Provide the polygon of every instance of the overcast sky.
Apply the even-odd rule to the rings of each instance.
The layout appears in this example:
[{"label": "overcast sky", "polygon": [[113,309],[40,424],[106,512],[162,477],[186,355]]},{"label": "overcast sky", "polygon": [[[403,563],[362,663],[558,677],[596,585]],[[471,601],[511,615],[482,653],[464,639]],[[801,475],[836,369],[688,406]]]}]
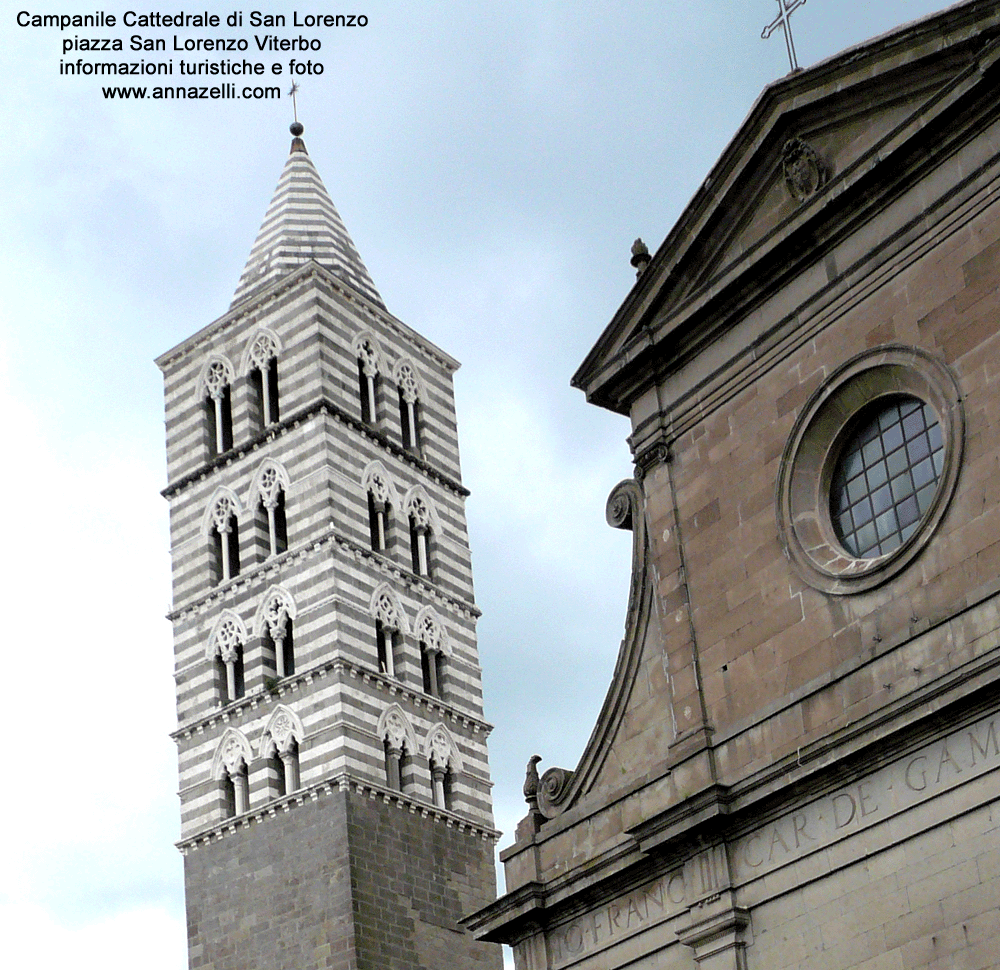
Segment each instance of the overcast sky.
[{"label": "overcast sky", "polygon": [[[777,14],[777,0],[363,3],[365,28],[283,31],[321,39],[323,75],[300,78],[299,110],[309,151],[390,311],[464,363],[455,384],[480,623],[479,631],[497,822],[506,845],[524,808],[520,790],[527,756],[572,769],[590,733],[614,665],[627,603],[630,537],[604,525],[605,496],[631,469],[626,420],[589,406],[567,383],[634,281],[628,249],[639,235],[655,250],[764,87],[789,70],[782,36],[763,42],[760,30]],[[291,101],[109,101],[99,79],[59,76],[62,40],[75,36],[172,38],[175,30],[19,28],[16,13],[84,12],[100,4],[0,0],[0,412],[5,419],[3,629],[7,661],[4,879],[0,880],[0,934],[8,966],[178,970],[186,965],[175,753],[168,555],[161,379],[152,358],[225,313],[288,152]],[[793,17],[799,61],[807,65],[941,6],[931,0],[810,0]],[[165,13],[254,9],[200,1],[142,6]],[[250,59],[287,64],[288,56],[250,53]],[[296,4],[277,1],[262,10],[291,14]],[[333,5],[303,4],[302,11],[348,12]],[[178,37],[218,36],[220,31],[190,30]],[[221,35],[254,38],[248,27]],[[103,7],[120,18],[129,7]]]}]

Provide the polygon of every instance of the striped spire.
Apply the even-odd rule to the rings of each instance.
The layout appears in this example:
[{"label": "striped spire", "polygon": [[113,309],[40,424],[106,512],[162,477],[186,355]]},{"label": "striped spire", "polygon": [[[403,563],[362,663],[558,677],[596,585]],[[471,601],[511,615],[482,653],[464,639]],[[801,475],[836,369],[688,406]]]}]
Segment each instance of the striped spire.
[{"label": "striped spire", "polygon": [[275,280],[314,259],[365,297],[384,308],[383,302],[309,156],[301,136],[301,126],[296,123],[289,156],[235,292],[231,308],[249,299]]}]

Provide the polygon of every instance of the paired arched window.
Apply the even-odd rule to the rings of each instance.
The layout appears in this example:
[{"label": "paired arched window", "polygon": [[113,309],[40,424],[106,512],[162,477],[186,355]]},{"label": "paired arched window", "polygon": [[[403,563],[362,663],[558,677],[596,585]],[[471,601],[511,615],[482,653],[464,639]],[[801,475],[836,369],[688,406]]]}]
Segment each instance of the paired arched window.
[{"label": "paired arched window", "polygon": [[302,723],[292,710],[283,705],[278,705],[269,719],[261,738],[259,752],[265,766],[267,796],[269,800],[289,795],[300,787],[299,770],[299,748],[303,735]]},{"label": "paired arched window", "polygon": [[240,567],[239,528],[238,517],[239,505],[234,495],[227,490],[220,489],[211,507],[207,530],[210,542],[212,584],[217,585],[239,576]]},{"label": "paired arched window", "polygon": [[[293,624],[296,613],[296,606],[291,596],[283,587],[273,586],[260,601],[252,626],[253,636],[259,638],[261,655],[253,658],[252,669],[261,671],[265,679],[270,675],[280,679],[295,674],[295,653],[293,637]],[[250,642],[246,628],[238,614],[230,610],[223,610],[211,628],[206,648],[206,659],[214,666],[217,699],[224,705],[240,699],[246,695],[246,648]]]},{"label": "paired arched window", "polygon": [[[287,796],[300,788],[299,769],[299,748],[304,735],[302,723],[296,714],[284,705],[278,705],[267,722],[258,747],[259,764],[265,772],[265,788],[267,800]],[[254,763],[253,751],[247,738],[240,730],[230,727],[224,732],[216,749],[211,768],[211,776],[219,785],[220,814],[224,818],[242,815],[250,810],[250,796],[249,779]]]},{"label": "paired arched window", "polygon": [[[246,374],[251,427],[259,431],[279,420],[278,358],[280,347],[277,337],[268,330],[260,330],[251,339],[244,354],[242,373]],[[208,452],[213,457],[224,453],[234,447],[233,426],[233,390],[236,374],[230,361],[219,353],[208,358],[199,379],[197,392],[202,397]]]},{"label": "paired arched window", "polygon": [[[406,714],[397,703],[383,711],[378,723],[377,732],[382,741],[385,758],[386,786],[393,790],[414,794],[421,790],[426,793],[426,781],[421,782],[413,757],[417,750],[416,735]],[[423,748],[430,774],[430,790],[434,805],[445,810],[454,810],[453,781],[462,771],[462,759],[454,739],[443,723],[437,723],[428,732]]]},{"label": "paired arched window", "polygon": [[200,382],[203,392],[206,433],[210,456],[217,456],[233,447],[232,391],[234,375],[232,365],[224,358],[216,356],[210,359],[203,370]]},{"label": "paired arched window", "polygon": [[247,372],[250,394],[250,410],[259,431],[279,420],[278,363],[278,347],[276,338],[270,333],[261,331],[252,339],[247,352],[248,367]]}]

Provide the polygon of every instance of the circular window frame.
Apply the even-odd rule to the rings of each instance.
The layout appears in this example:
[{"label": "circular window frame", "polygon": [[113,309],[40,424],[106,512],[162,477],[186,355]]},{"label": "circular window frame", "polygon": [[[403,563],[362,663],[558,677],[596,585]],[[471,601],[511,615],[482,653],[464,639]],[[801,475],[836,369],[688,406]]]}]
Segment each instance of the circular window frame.
[{"label": "circular window frame", "polygon": [[[924,549],[941,523],[957,487],[965,438],[965,417],[959,386],[951,372],[940,360],[917,348],[890,344],[860,353],[835,370],[803,406],[782,454],[777,483],[777,512],[779,535],[787,557],[797,572],[811,586],[829,594],[844,595],[867,591],[889,580],[909,565]],[[936,494],[914,533],[892,552],[874,558],[857,558],[845,549],[836,535],[830,512],[830,489],[835,468],[850,432],[855,429],[860,415],[882,399],[908,395],[932,406],[941,427],[945,456]]]}]

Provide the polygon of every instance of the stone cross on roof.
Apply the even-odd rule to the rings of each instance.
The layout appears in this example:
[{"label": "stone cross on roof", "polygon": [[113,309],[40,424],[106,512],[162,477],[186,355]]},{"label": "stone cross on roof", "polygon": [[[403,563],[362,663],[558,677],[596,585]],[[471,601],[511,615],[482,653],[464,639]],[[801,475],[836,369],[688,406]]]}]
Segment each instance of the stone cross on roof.
[{"label": "stone cross on roof", "polygon": [[764,28],[761,35],[762,39],[767,39],[780,27],[784,32],[791,71],[799,70],[794,45],[790,19],[793,12],[806,3],[806,0],[777,0],[779,7],[778,15],[774,21]]}]

